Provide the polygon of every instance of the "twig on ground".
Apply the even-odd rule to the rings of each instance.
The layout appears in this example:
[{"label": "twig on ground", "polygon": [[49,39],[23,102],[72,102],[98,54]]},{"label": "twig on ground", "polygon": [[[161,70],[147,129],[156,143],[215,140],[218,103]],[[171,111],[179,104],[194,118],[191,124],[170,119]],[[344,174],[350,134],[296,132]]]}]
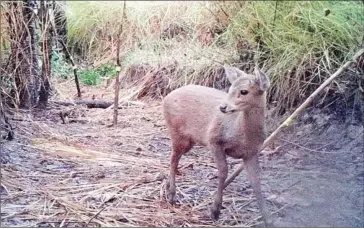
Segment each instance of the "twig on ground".
[{"label": "twig on ground", "polygon": [[304,149],[308,151],[319,153],[322,153],[322,151],[314,150],[303,146],[293,142],[286,140],[282,138],[279,138],[279,140],[286,142],[286,143],[294,145],[300,148]]}]

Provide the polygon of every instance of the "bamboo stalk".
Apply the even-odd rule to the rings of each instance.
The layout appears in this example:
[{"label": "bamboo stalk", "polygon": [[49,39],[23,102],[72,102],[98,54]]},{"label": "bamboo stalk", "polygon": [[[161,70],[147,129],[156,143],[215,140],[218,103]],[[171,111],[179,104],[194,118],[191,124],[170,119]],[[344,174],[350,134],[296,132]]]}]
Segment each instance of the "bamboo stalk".
[{"label": "bamboo stalk", "polygon": [[[360,49],[353,57],[352,60],[351,60],[347,62],[343,65],[332,75],[320,85],[320,87],[315,90],[293,113],[266,139],[263,144],[259,152],[260,152],[273,142],[277,135],[279,133],[285,128],[291,125],[296,118],[304,111],[318,94],[336,78],[353,63],[355,63],[359,57],[363,55],[364,53],[364,49]],[[225,187],[227,187],[241,172],[244,168],[243,163],[240,167],[229,176],[225,182],[224,188]]]}]

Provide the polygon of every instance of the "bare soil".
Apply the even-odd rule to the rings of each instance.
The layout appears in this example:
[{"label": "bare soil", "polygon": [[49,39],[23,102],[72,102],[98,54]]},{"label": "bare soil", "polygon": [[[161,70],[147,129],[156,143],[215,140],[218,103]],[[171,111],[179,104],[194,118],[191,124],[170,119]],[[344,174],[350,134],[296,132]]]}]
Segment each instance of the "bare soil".
[{"label": "bare soil", "polygon": [[[259,212],[250,186],[244,172],[226,189],[221,217],[216,223],[209,219],[209,209],[217,185],[216,168],[207,148],[195,147],[182,158],[180,165],[181,175],[177,177],[177,203],[174,207],[167,203],[163,192],[169,165],[170,143],[161,112],[160,103],[156,101],[145,101],[119,109],[119,124],[111,128],[112,110],[75,108],[69,124],[63,124],[57,113],[66,107],[52,105],[48,110],[31,113],[22,112],[12,117],[12,122],[16,128],[14,141],[1,141],[1,226],[36,226],[40,227],[61,226],[72,227],[87,226],[91,227],[106,226],[174,226],[243,226],[247,227],[262,226]],[[274,147],[280,147],[274,154],[261,156],[263,190],[275,227],[364,227],[364,181],[363,126],[358,123],[345,123],[338,121],[335,117],[314,113],[306,113],[297,125],[282,135],[276,142]],[[275,129],[283,118],[278,119],[268,118],[269,132]],[[231,172],[236,169],[240,161],[229,159]]]}]

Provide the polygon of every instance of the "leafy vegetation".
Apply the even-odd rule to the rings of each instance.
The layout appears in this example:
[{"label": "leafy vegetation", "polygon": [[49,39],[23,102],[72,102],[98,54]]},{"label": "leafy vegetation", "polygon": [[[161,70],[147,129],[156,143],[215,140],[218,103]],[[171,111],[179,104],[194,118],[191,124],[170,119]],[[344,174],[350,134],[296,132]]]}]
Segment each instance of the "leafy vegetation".
[{"label": "leafy vegetation", "polygon": [[[86,68],[80,69],[80,80],[83,84],[88,85],[96,85],[100,83],[102,79],[106,79],[113,78],[117,73],[115,65],[107,64],[102,64],[96,68]],[[51,61],[53,74],[58,78],[67,79],[73,77],[73,69],[72,65],[68,63],[65,59],[63,54],[54,49]]]},{"label": "leafy vegetation", "polygon": [[96,71],[85,69],[87,70],[82,70],[80,73],[80,80],[83,84],[88,85],[97,85],[100,81],[100,74]]},{"label": "leafy vegetation", "polygon": [[80,72],[80,80],[83,84],[88,85],[96,85],[100,83],[102,79],[106,79],[111,78],[115,76],[117,72],[115,66],[111,65],[104,64],[99,67],[94,69],[90,68],[82,69]]},{"label": "leafy vegetation", "polygon": [[54,50],[52,56],[51,62],[53,74],[57,77],[65,79],[68,79],[73,76],[72,67],[72,65],[66,62],[66,61],[63,54],[60,52],[56,50]]}]

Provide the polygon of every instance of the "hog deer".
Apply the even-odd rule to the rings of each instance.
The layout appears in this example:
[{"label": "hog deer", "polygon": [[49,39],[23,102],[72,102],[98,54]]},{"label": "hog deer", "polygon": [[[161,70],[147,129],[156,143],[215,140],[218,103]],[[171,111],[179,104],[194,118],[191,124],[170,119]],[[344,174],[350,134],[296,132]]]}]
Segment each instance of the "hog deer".
[{"label": "hog deer", "polygon": [[186,153],[196,144],[207,146],[211,151],[218,170],[218,187],[211,210],[211,216],[215,221],[219,218],[223,195],[224,184],[228,174],[227,156],[238,159],[243,159],[250,183],[253,189],[264,221],[267,227],[270,224],[264,200],[261,192],[260,177],[260,169],[258,159],[259,151],[264,141],[265,135],[265,122],[266,92],[270,85],[269,78],[256,67],[254,71],[254,75],[248,74],[236,68],[224,65],[226,75],[231,84],[228,93],[212,88],[196,85],[187,85],[173,91],[163,99],[163,113],[171,139],[172,148],[169,180],[166,185],[167,201],[172,204],[175,202],[176,187],[175,182],[175,177],[178,172],[178,164],[182,154]]}]

